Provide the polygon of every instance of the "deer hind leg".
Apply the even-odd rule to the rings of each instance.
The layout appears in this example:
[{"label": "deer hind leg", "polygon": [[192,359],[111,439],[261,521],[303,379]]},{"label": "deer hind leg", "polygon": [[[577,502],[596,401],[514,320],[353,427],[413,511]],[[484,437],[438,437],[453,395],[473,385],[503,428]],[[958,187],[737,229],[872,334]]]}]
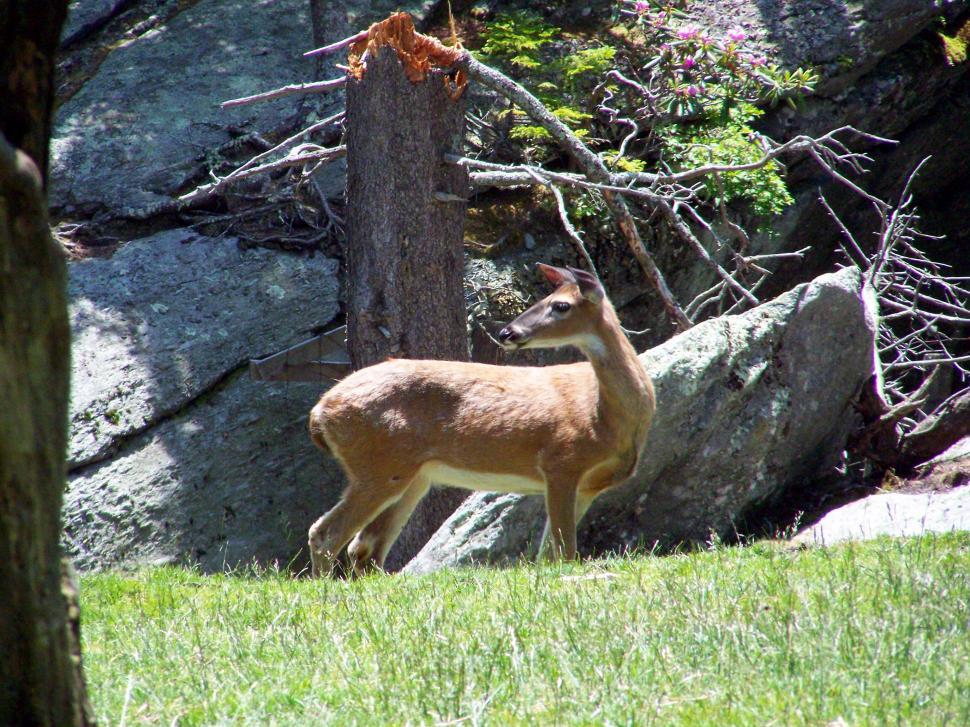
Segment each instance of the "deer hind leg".
[{"label": "deer hind leg", "polygon": [[376,517],[390,504],[400,497],[414,475],[408,478],[394,477],[373,482],[351,481],[337,504],[310,527],[308,537],[313,577],[332,575],[337,556],[350,539]]},{"label": "deer hind leg", "polygon": [[383,569],[385,559],[391,547],[398,537],[417,505],[429,490],[430,483],[425,476],[418,474],[397,501],[389,506],[359,532],[348,548],[354,574],[360,575],[369,571]]}]

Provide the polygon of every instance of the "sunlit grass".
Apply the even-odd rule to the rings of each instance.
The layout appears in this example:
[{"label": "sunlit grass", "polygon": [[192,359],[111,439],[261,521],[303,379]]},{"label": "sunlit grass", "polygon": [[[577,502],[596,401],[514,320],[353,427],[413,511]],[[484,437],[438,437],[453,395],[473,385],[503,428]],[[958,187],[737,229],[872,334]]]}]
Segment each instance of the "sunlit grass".
[{"label": "sunlit grass", "polygon": [[353,582],[294,580],[283,574],[207,576],[172,568],[90,575],[82,579],[84,658],[93,702],[102,724],[480,724],[824,725],[840,718],[848,724],[970,724],[970,534],[791,551],[768,543],[664,557],[634,557],[575,565],[446,571],[423,577],[373,576]]}]

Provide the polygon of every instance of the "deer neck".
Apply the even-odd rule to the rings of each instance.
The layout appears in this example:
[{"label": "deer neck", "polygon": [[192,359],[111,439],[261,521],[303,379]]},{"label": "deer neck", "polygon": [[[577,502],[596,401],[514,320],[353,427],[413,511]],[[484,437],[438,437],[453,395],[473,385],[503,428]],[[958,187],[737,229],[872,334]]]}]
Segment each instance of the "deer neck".
[{"label": "deer neck", "polygon": [[622,330],[617,314],[608,301],[604,301],[602,315],[592,335],[581,347],[593,368],[598,383],[597,415],[600,420],[609,422],[618,429],[637,429],[654,406],[654,394],[652,384],[633,347]]}]

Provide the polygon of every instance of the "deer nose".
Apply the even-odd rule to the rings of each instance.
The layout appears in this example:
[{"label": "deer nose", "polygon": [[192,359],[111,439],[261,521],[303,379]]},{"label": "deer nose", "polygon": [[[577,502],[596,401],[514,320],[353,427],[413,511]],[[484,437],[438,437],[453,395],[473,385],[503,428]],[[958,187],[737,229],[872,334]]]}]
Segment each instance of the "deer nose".
[{"label": "deer nose", "polygon": [[510,325],[503,328],[498,334],[499,341],[503,344],[510,343],[515,343],[523,337],[521,332]]}]

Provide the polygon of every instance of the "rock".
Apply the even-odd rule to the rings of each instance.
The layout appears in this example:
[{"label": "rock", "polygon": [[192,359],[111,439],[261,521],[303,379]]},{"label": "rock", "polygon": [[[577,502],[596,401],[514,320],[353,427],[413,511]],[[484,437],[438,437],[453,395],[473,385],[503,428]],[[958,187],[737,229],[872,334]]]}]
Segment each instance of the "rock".
[{"label": "rock", "polygon": [[[287,125],[299,111],[302,97],[296,96],[223,110],[218,106],[223,101],[314,79],[315,62],[301,55],[314,46],[308,0],[260,0],[243,4],[235,0],[202,0],[187,7],[169,21],[119,45],[104,60],[93,77],[60,108],[55,120],[51,145],[50,202],[55,214],[74,219],[99,215],[144,218],[164,208],[167,203],[204,169],[207,156],[245,133],[268,134]],[[426,1],[395,5],[384,2],[350,2],[340,9],[351,28],[362,29],[396,9],[410,10],[420,22],[437,3]],[[88,0],[76,3],[71,17],[106,17],[111,3]],[[309,105],[322,114],[329,105],[316,97]],[[327,63],[339,62],[339,56],[331,56]]]},{"label": "rock", "polygon": [[295,113],[298,102],[295,97],[227,110],[219,109],[220,102],[311,78],[314,64],[300,54],[313,46],[306,0],[282,0],[247,3],[245,9],[234,0],[203,0],[173,18],[168,24],[148,32],[110,53],[91,80],[60,109],[56,117],[51,147],[51,205],[64,213],[108,211],[113,214],[137,216],[168,200],[194,169],[200,156],[226,143],[245,131],[267,132]]},{"label": "rock", "polygon": [[306,415],[327,384],[271,384],[248,380],[247,359],[284,349],[325,326],[338,311],[337,264],[323,257],[305,258],[262,249],[240,250],[235,240],[206,238],[186,230],[173,230],[131,242],[109,258],[73,263],[69,268],[73,348],[73,374],[69,479],[64,508],[67,546],[80,568],[165,561],[197,563],[209,571],[244,562],[286,563],[300,551],[309,524],[333,504],[340,491],[339,468],[311,445],[306,434]]},{"label": "rock", "polygon": [[[723,34],[730,28],[739,28],[747,33],[745,44],[759,46],[787,68],[802,67],[811,68],[821,76],[820,92],[827,93],[844,88],[856,78],[874,68],[880,59],[894,52],[940,17],[943,4],[951,7],[954,14],[968,4],[962,0],[941,3],[936,0],[863,0],[859,2],[844,0],[803,0],[797,3],[767,3],[748,0],[701,0],[691,3],[691,13],[706,26]],[[730,18],[730,25],[725,25],[725,18]]]},{"label": "rock", "polygon": [[[707,539],[713,533],[728,537],[749,511],[780,496],[788,485],[830,467],[840,454],[855,420],[850,403],[871,371],[874,333],[860,296],[860,273],[852,267],[817,279],[747,313],[708,321],[641,355],[656,384],[658,410],[640,467],[628,483],[598,499],[579,529],[580,551],[585,555]],[[447,565],[502,562],[531,552],[542,526],[542,504],[538,498],[476,494],[463,504],[405,570],[423,573]]]},{"label": "rock", "polygon": [[816,524],[795,536],[793,543],[829,545],[851,540],[868,540],[884,535],[896,537],[917,536],[926,533],[939,533],[970,530],[970,485],[948,491],[913,494],[890,493],[873,495],[831,511]]},{"label": "rock", "polygon": [[271,384],[249,381],[247,372],[240,370],[215,390],[144,433],[129,439],[113,458],[76,470],[69,478],[63,509],[66,548],[79,570],[161,563],[195,564],[208,572],[254,563],[302,568],[309,557],[300,557],[309,525],[335,503],[344,483],[338,465],[310,444],[306,428],[307,414],[324,387],[314,384]]},{"label": "rock", "polygon": [[62,31],[61,38],[62,46],[66,46],[82,39],[98,29],[134,0],[72,0],[68,7],[68,15]]},{"label": "rock", "polygon": [[304,258],[262,249],[241,251],[234,239],[210,239],[186,230],[172,230],[126,244],[110,258],[71,263],[69,288],[73,341],[71,420],[69,467],[75,467],[106,456],[118,443],[179,410],[251,358],[271,353],[298,342],[333,319],[338,309],[337,263],[324,257]]},{"label": "rock", "polygon": [[479,493],[468,498],[431,538],[414,559],[409,562],[403,570],[412,574],[422,574],[443,568],[478,563],[500,563],[513,560],[526,553],[534,554],[537,550],[539,533],[535,525],[542,522],[545,512],[542,498],[496,493]]}]

